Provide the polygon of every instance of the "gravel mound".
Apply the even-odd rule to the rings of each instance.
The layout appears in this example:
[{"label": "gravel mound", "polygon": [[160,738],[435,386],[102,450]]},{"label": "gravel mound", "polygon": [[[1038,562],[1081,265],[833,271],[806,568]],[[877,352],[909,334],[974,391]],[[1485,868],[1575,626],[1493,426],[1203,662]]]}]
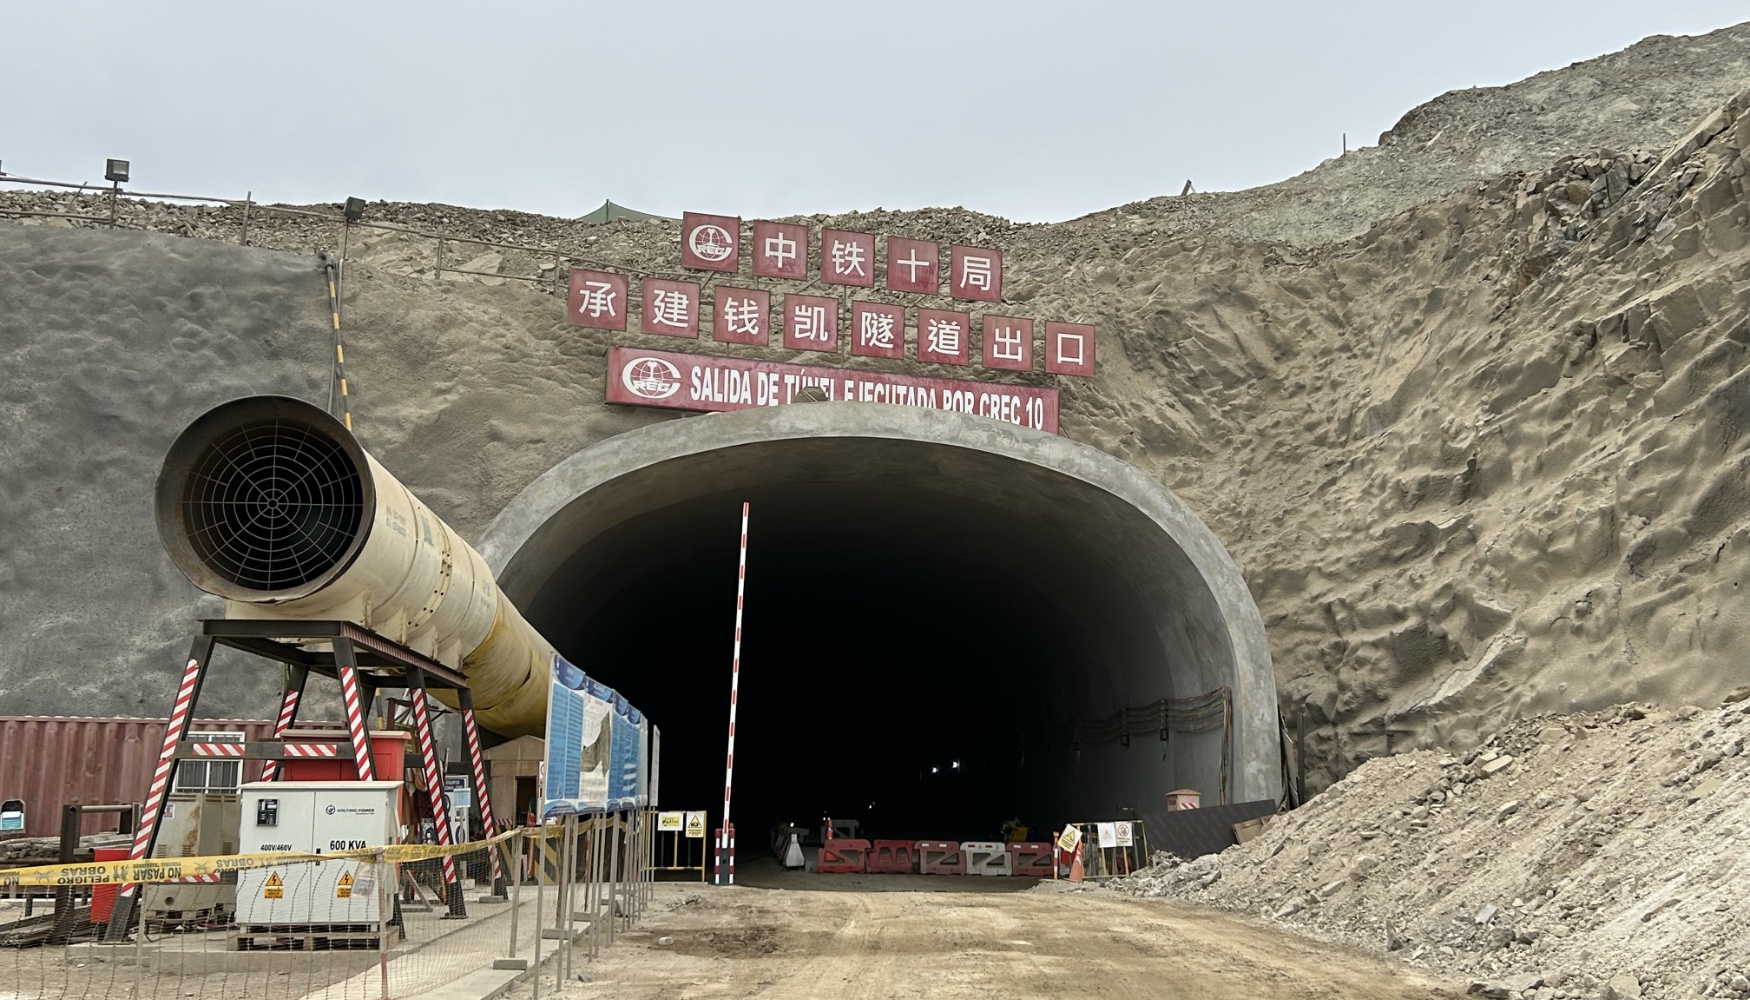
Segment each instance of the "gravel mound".
[{"label": "gravel mound", "polygon": [[1708,710],[1627,705],[1607,711],[1525,719],[1463,755],[1423,750],[1368,762],[1300,809],[1277,817],[1255,841],[1190,861],[1167,858],[1109,886],[1126,895],[1188,899],[1249,913],[1313,934],[1396,954],[1409,962],[1476,977],[1476,991],[1490,996],[1538,998],[1750,996],[1750,896],[1743,891],[1750,872],[1742,847],[1750,831],[1750,700]]}]

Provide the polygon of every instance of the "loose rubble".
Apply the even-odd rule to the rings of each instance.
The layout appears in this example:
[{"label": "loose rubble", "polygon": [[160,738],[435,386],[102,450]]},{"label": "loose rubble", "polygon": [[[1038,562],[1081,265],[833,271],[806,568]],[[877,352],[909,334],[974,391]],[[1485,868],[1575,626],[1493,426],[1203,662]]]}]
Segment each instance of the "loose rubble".
[{"label": "loose rubble", "polygon": [[1742,752],[1750,726],[1750,700],[1735,700],[1715,709],[1658,709],[1637,703],[1599,712],[1525,719],[1462,755],[1424,749],[1369,761],[1299,809],[1276,817],[1252,842],[1189,861],[1157,853],[1150,867],[1108,885],[1114,891],[1144,897],[1173,897],[1251,913],[1312,934],[1397,955],[1410,963],[1472,977],[1471,993],[1495,999],[1750,997],[1750,863],[1744,856],[1750,821],[1750,766]]}]

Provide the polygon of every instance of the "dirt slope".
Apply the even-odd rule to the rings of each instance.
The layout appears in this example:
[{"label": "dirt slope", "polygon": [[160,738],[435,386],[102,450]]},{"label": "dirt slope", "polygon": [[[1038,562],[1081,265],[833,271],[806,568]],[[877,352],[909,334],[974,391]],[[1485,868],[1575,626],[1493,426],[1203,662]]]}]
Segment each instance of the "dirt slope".
[{"label": "dirt slope", "polygon": [[1423,750],[1371,761],[1297,811],[1276,819],[1256,841],[1188,863],[1168,862],[1115,884],[1117,892],[1188,899],[1258,915],[1301,931],[1397,955],[1413,964],[1482,979],[1500,996],[1589,999],[1607,990],[1653,998],[1750,996],[1750,901],[1742,841],[1750,824],[1750,762],[1742,753],[1750,731],[1750,701],[1707,710],[1628,706],[1602,713],[1527,719],[1461,756]]}]

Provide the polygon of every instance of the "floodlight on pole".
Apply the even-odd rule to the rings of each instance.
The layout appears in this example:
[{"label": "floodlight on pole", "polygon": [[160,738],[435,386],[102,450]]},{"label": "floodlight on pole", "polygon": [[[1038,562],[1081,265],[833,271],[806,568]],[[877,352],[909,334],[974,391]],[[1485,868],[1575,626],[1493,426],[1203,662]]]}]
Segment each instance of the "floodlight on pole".
[{"label": "floodlight on pole", "polygon": [[110,158],[106,160],[105,179],[115,184],[126,182],[130,180],[130,161],[123,159]]},{"label": "floodlight on pole", "polygon": [[366,205],[365,200],[355,197],[348,197],[344,204],[344,218],[348,223],[359,222],[362,218]]}]

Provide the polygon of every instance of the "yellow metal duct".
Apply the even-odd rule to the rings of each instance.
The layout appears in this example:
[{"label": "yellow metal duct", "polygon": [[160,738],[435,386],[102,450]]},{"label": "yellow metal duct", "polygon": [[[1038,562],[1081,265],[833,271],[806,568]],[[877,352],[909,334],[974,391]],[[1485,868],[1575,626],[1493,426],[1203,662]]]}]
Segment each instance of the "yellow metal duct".
[{"label": "yellow metal duct", "polygon": [[481,556],[362,448],[342,423],[315,405],[287,397],[255,396],[224,403],[191,422],[169,449],[156,486],[156,518],[160,539],[174,562],[196,587],[225,599],[227,618],[347,620],[361,625],[466,673],[481,726],[509,737],[544,731],[548,677],[554,649],[501,593]]}]

